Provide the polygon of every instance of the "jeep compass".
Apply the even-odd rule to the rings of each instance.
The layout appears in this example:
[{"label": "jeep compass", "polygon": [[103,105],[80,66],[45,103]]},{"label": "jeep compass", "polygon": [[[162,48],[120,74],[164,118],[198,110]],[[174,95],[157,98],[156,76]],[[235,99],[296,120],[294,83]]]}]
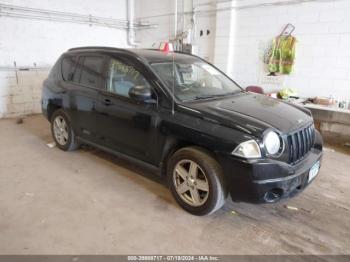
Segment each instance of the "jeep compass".
[{"label": "jeep compass", "polygon": [[311,113],[305,108],[262,95],[246,92],[236,83],[214,66],[196,56],[175,52],[164,52],[156,50],[130,49],[120,49],[108,47],[82,47],[70,49],[60,57],[43,83],[42,102],[43,115],[50,121],[52,134],[57,147],[66,151],[76,150],[80,144],[88,144],[153,170],[160,176],[165,178],[173,196],[182,208],[194,215],[204,215],[212,213],[222,207],[229,195],[233,200],[257,203],[273,203],[296,194],[310,184],[317,175],[321,164],[323,142],[320,133],[315,130]]}]

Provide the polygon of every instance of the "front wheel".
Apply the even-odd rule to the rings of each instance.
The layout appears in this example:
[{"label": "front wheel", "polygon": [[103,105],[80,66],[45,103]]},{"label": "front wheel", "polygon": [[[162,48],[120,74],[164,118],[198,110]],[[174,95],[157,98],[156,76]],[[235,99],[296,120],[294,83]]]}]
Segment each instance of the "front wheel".
[{"label": "front wheel", "polygon": [[57,109],[53,114],[51,120],[51,127],[52,135],[58,148],[65,151],[71,151],[76,149],[80,146],[76,140],[75,134],[68,117],[65,112],[61,109]]},{"label": "front wheel", "polygon": [[227,196],[227,192],[221,167],[219,164],[209,153],[202,149],[195,147],[188,147],[179,150],[171,157],[168,164],[167,173],[171,192],[175,199],[182,208],[194,215],[207,215],[212,213],[221,208],[225,203]]}]

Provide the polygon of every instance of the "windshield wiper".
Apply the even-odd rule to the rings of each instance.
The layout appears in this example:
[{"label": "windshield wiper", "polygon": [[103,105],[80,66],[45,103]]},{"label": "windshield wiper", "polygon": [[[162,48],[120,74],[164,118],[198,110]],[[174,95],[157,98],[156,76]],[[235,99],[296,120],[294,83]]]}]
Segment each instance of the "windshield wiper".
[{"label": "windshield wiper", "polygon": [[197,100],[208,99],[220,97],[223,97],[231,95],[236,94],[241,91],[234,91],[236,92],[232,92],[223,94],[203,95],[197,96],[190,100]]}]

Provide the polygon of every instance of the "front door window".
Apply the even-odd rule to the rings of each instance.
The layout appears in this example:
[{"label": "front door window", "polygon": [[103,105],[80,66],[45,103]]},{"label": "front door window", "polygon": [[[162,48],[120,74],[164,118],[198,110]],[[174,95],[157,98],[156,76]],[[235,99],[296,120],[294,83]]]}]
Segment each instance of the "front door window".
[{"label": "front door window", "polygon": [[132,87],[139,86],[145,86],[150,87],[146,79],[132,66],[121,62],[117,60],[113,59],[110,64],[109,71],[107,86],[108,91],[124,97],[129,97],[129,91]]}]

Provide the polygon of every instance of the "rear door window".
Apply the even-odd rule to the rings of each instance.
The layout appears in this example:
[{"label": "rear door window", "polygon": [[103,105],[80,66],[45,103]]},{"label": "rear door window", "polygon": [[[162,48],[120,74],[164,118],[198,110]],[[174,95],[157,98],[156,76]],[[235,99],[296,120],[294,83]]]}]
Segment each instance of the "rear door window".
[{"label": "rear door window", "polygon": [[85,86],[102,89],[104,86],[104,72],[103,74],[104,57],[100,56],[86,56],[82,59],[81,66],[81,74],[79,83]]}]

